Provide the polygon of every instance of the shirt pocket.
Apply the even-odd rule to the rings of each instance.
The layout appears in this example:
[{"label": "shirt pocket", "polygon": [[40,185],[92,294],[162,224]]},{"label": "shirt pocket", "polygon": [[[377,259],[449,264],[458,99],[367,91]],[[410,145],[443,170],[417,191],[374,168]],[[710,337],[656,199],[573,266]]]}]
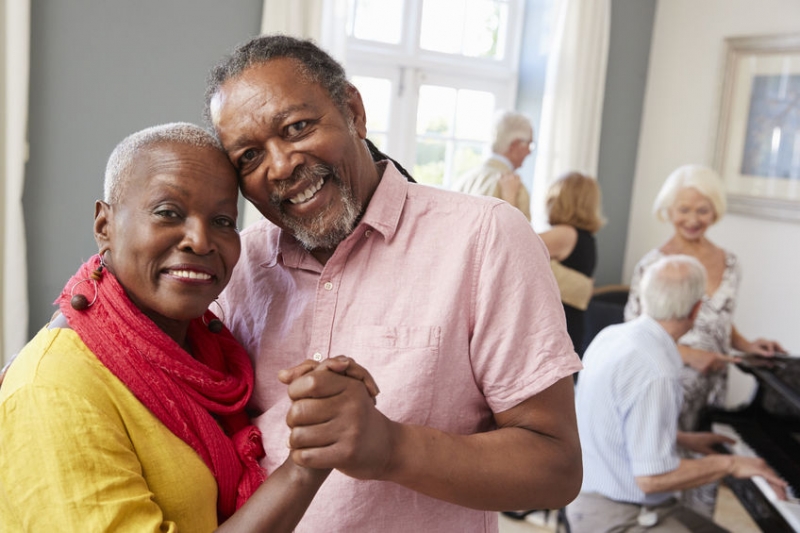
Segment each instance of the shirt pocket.
[{"label": "shirt pocket", "polygon": [[352,344],[354,350],[350,355],[370,372],[375,379],[381,391],[377,398],[377,407],[381,412],[394,421],[398,422],[425,425],[428,421],[433,405],[437,380],[441,333],[441,326],[401,326],[363,325],[355,328]]}]

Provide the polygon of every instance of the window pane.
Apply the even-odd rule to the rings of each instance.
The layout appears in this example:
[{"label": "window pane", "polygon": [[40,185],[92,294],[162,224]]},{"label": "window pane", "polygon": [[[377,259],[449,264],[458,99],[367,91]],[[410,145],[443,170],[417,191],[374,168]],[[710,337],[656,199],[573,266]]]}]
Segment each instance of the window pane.
[{"label": "window pane", "polygon": [[495,95],[485,91],[461,90],[458,92],[455,134],[457,138],[484,141],[488,141],[490,133],[493,112],[495,108]]},{"label": "window pane", "polygon": [[416,150],[416,160],[412,175],[417,182],[433,185],[442,185],[443,181],[447,146],[446,142],[442,141],[418,140]]},{"label": "window pane", "polygon": [[423,7],[420,38],[420,48],[438,52],[463,55],[471,57],[486,57],[499,60],[503,58],[507,30],[509,6],[506,0],[424,0]]},{"label": "window pane", "polygon": [[461,44],[463,40],[463,36],[465,13],[465,0],[424,0],[423,7],[420,38],[420,48],[438,52],[456,54],[461,53]]},{"label": "window pane", "polygon": [[367,117],[367,127],[369,131],[376,132],[387,132],[389,128],[389,123],[391,99],[391,90],[392,88],[390,80],[383,78],[359,76],[354,76],[351,80],[361,94]]},{"label": "window pane", "polygon": [[451,88],[429,85],[421,85],[419,92],[419,96],[416,132],[420,135],[425,134],[448,135],[453,131],[453,121],[457,94],[455,89]]},{"label": "window pane", "polygon": [[401,39],[403,15],[403,0],[349,0],[348,34],[356,38],[361,39],[393,44],[399,44]]},{"label": "window pane", "polygon": [[476,144],[458,143],[454,154],[453,169],[448,181],[451,183],[459,176],[470,170],[476,168],[482,164],[484,158],[482,145]]}]

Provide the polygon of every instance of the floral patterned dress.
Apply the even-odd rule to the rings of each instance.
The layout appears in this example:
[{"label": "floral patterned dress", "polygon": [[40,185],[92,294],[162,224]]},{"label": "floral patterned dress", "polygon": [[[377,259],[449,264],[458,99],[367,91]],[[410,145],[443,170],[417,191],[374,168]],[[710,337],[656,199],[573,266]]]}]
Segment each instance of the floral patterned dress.
[{"label": "floral patterned dress", "polygon": [[[735,255],[725,250],[725,267],[720,284],[713,295],[705,297],[692,329],[679,339],[679,344],[703,350],[725,354],[731,354],[731,336],[736,299],[741,276],[740,266]],[[682,371],[682,380],[684,391],[684,403],[679,422],[679,428],[684,431],[693,431],[697,429],[703,409],[708,406],[722,406],[725,400],[727,373],[725,369],[705,375],[685,364]],[[641,315],[640,286],[641,278],[646,268],[666,254],[655,248],[645,255],[635,267],[630,286],[630,291],[624,314],[626,322]]]}]

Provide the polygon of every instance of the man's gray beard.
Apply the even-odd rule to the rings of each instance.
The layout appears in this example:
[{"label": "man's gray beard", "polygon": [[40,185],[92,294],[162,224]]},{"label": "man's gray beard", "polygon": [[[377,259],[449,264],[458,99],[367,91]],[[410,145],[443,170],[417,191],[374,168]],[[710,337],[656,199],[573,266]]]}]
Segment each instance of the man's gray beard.
[{"label": "man's gray beard", "polygon": [[331,228],[326,228],[324,224],[325,216],[333,206],[329,205],[325,210],[315,217],[308,219],[302,219],[286,216],[281,217],[283,224],[306,250],[329,250],[334,248],[352,232],[361,213],[358,205],[350,190],[344,186],[343,182],[334,174],[330,179],[340,192],[343,211],[341,215],[335,219]]}]

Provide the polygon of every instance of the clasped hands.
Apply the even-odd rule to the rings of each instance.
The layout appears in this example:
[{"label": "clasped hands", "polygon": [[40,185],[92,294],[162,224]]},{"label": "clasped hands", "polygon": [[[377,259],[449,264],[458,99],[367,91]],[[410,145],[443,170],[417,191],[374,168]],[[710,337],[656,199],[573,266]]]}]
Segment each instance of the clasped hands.
[{"label": "clasped hands", "polygon": [[319,363],[308,360],[292,368],[280,371],[277,378],[287,386],[292,403],[285,419],[291,431],[288,441],[291,460],[301,466],[318,469],[336,469],[349,476],[360,479],[382,479],[389,470],[397,426],[376,408],[376,400],[379,390],[372,376],[352,359],[345,356],[337,356]]}]

